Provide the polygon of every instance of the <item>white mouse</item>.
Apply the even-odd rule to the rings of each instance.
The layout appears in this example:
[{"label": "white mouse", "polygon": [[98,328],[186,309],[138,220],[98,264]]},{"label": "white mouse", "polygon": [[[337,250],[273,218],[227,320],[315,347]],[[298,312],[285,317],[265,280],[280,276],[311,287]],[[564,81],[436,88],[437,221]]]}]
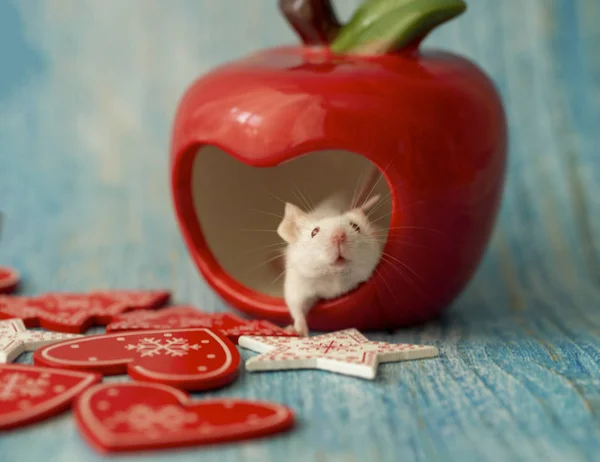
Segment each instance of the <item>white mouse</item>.
[{"label": "white mouse", "polygon": [[284,216],[277,230],[280,237],[288,244],[284,254],[285,267],[284,298],[293,320],[292,330],[303,337],[308,335],[306,316],[310,310],[319,299],[331,299],[349,292],[370,278],[381,257],[383,246],[379,229],[370,222],[367,216],[368,211],[378,202],[380,196],[374,196],[361,205],[351,208],[341,194],[335,194],[316,206],[314,210],[307,212],[290,203],[286,203]]}]

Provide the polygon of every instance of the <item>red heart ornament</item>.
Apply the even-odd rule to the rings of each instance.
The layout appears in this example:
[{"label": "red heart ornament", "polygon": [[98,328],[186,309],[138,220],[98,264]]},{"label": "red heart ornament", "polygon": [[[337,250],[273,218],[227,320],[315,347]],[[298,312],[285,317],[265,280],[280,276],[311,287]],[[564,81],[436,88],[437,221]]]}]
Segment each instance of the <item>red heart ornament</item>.
[{"label": "red heart ornament", "polygon": [[101,381],[101,375],[91,373],[72,371],[65,371],[20,364],[1,364],[0,369],[0,430],[6,430],[40,421],[65,411],[79,394],[91,386]]},{"label": "red heart ornament", "polygon": [[274,324],[267,321],[259,320],[248,321],[237,316],[227,313],[206,313],[192,306],[183,305],[165,308],[158,311],[137,311],[124,314],[115,318],[113,322],[107,325],[107,332],[113,332],[139,330],[199,327],[204,327],[219,331],[223,335],[229,338],[232,342],[236,343],[241,335],[256,336],[297,336],[297,334],[287,331]]},{"label": "red heart ornament", "polygon": [[295,415],[286,407],[273,403],[232,399],[190,400],[189,396],[179,390],[163,385],[135,382],[98,384],[80,395],[74,406],[74,413],[78,427],[88,443],[101,453],[183,447],[262,437],[292,428]]},{"label": "red heart ornament", "polygon": [[5,294],[12,293],[17,287],[20,281],[20,277],[19,273],[12,269],[7,267],[0,267],[0,294]]},{"label": "red heart ornament", "polygon": [[91,292],[87,294],[57,293],[49,293],[36,297],[24,297],[8,296],[0,297],[0,319],[13,318],[21,318],[27,327],[41,327],[55,331],[69,333],[81,333],[94,325],[105,325],[111,322],[115,316],[134,310],[149,309],[157,309],[167,304],[170,298],[170,292],[161,290],[133,291],[116,290],[112,291],[103,290]]},{"label": "red heart ornament", "polygon": [[223,386],[230,383],[237,378],[239,365],[241,361],[240,354],[233,343],[218,333],[207,328],[193,328],[114,333],[88,336],[71,341],[64,341],[37,350],[34,355],[34,364],[51,367],[91,371],[107,375],[127,374],[135,380],[161,383],[186,390],[202,390]]}]

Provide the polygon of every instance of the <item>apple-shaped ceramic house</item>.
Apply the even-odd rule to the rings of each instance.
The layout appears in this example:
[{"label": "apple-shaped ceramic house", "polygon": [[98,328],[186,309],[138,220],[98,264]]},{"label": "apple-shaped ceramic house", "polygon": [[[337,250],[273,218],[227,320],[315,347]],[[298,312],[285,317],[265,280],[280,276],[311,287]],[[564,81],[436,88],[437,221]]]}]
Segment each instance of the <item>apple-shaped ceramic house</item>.
[{"label": "apple-shaped ceramic house", "polygon": [[196,266],[213,289],[231,306],[248,314],[285,324],[292,320],[282,297],[283,279],[268,261],[283,242],[276,232],[287,201],[302,205],[299,192],[313,203],[338,190],[354,190],[362,172],[374,164],[383,174],[374,191],[386,199],[370,218],[388,229],[383,256],[371,278],[344,296],[318,302],[308,314],[309,328],[318,330],[357,329],[389,329],[427,321],[440,314],[464,288],[478,266],[490,238],[502,196],[505,173],[507,134],[505,115],[500,97],[489,77],[470,61],[449,52],[424,50],[420,43],[430,30],[465,11],[466,5],[460,0],[368,0],[345,26],[340,25],[328,0],[280,1],[281,10],[303,41],[302,45],[265,50],[213,70],[195,81],[182,98],[174,123],[171,158],[173,199],[182,234]]}]

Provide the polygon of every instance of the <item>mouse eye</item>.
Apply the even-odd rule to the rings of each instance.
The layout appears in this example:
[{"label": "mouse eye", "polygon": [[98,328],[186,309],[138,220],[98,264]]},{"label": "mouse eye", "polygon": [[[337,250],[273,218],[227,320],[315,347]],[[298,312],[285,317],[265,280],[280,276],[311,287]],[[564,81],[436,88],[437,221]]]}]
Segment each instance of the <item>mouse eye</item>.
[{"label": "mouse eye", "polygon": [[318,227],[316,227],[312,230],[311,234],[311,238],[312,236],[313,238],[317,235],[320,230],[320,228]]},{"label": "mouse eye", "polygon": [[355,231],[360,232],[360,228],[356,223],[352,222],[350,222],[350,225]]}]

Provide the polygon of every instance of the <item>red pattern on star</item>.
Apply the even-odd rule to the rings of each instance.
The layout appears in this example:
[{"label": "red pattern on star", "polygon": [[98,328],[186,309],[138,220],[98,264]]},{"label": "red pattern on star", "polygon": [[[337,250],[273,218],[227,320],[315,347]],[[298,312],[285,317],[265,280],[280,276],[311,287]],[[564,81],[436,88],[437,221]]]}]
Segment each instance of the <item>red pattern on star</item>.
[{"label": "red pattern on star", "polygon": [[429,358],[438,355],[438,350],[433,346],[426,346],[410,344],[393,344],[376,341],[370,341],[354,328],[318,336],[305,338],[282,338],[247,336],[240,337],[239,345],[262,354],[249,359],[246,363],[246,367],[249,371],[292,369],[319,369],[371,379],[375,378],[379,363]]}]

